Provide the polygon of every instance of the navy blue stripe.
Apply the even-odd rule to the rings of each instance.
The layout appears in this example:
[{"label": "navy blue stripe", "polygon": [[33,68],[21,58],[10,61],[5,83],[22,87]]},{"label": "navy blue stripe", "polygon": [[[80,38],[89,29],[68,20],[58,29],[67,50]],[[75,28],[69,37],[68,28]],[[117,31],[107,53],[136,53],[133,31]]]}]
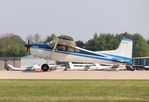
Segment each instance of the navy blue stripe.
[{"label": "navy blue stripe", "polygon": [[85,50],[80,50],[79,54],[80,53],[85,54],[98,56],[102,57],[106,57],[105,56],[98,54],[90,52],[84,51]]},{"label": "navy blue stripe", "polygon": [[47,44],[33,44],[32,47],[35,48],[40,48],[49,49],[49,45]]},{"label": "navy blue stripe", "polygon": [[121,56],[114,55],[105,53],[100,53],[106,55],[113,57],[116,57],[121,58],[127,60],[131,60],[131,58],[129,58]]}]

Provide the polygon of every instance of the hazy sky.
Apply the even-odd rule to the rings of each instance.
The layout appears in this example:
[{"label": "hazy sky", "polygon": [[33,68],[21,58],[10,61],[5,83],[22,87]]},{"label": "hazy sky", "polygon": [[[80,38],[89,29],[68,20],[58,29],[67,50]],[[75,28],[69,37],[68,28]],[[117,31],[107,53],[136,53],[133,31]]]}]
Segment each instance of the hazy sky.
[{"label": "hazy sky", "polygon": [[126,32],[133,33],[139,33],[143,34],[144,37],[148,38],[149,36],[149,0],[0,0],[0,34],[9,33],[14,33],[19,35],[23,37],[27,36],[26,35],[38,33],[42,34],[43,38],[52,33],[56,33],[58,35],[62,34],[66,34],[72,36],[76,40],[83,40],[85,41],[92,37],[95,32],[100,33],[122,33],[128,31]]}]

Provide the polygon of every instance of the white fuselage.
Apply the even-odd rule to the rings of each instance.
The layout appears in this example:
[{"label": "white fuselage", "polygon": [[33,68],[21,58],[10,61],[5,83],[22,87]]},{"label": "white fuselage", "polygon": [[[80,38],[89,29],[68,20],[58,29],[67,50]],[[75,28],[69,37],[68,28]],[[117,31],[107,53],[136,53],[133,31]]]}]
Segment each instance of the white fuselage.
[{"label": "white fuselage", "polygon": [[[30,50],[32,55],[39,57],[41,57],[47,59],[58,61],[63,62],[75,62],[90,63],[95,63],[110,64],[118,64],[118,62],[104,60],[99,58],[98,56],[98,58],[91,55],[82,54],[72,53],[74,52],[69,52],[65,53],[65,51],[56,51],[52,52],[52,50],[44,50],[35,48],[31,48]],[[108,60],[108,57],[107,58]]]},{"label": "white fuselage", "polygon": [[92,63],[109,64],[130,64],[133,62],[131,61],[132,55],[132,50],[133,44],[132,40],[125,38],[123,38],[119,46],[116,50],[104,51],[92,51],[88,50],[75,46],[75,44],[70,41],[68,41],[64,40],[63,42],[59,41],[53,42],[55,43],[43,44],[34,44],[30,45],[30,50],[32,55],[40,57],[47,59],[63,62],[75,62]]}]

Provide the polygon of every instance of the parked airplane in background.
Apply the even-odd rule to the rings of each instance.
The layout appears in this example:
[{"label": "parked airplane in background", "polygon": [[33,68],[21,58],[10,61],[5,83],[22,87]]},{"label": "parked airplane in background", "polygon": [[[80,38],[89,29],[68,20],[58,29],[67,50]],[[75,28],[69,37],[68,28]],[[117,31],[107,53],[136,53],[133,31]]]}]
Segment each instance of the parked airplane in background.
[{"label": "parked airplane in background", "polygon": [[69,65],[69,69],[67,70],[75,70],[79,71],[77,70],[85,71],[89,71],[87,70],[91,71],[95,71],[108,70],[113,70],[113,68],[114,70],[113,65],[100,65],[99,63],[91,64],[83,64],[85,63],[81,64],[79,64],[70,62],[68,63]]},{"label": "parked airplane in background", "polygon": [[[7,64],[7,65],[6,69],[10,71],[33,71],[37,72],[44,71],[40,68],[42,67],[37,64],[35,64],[32,66],[25,67],[19,68],[17,68],[11,65],[12,64]],[[47,66],[51,67],[50,68],[50,70],[55,70],[59,68],[60,66],[59,65],[51,64]]]},{"label": "parked airplane in background", "polygon": [[[62,35],[56,38],[55,41],[52,41],[46,44],[30,44],[28,40],[28,44],[25,45],[28,51],[29,49],[30,51],[30,53],[35,56],[40,57],[47,59],[63,62],[74,62],[91,63],[110,64],[131,64],[132,54],[132,48],[133,44],[132,40],[131,40],[127,38],[122,39],[122,40],[119,46],[116,50],[104,51],[90,51],[76,46],[75,42],[74,41],[72,37]],[[47,64],[43,64],[41,68],[42,68],[43,71],[47,71],[49,70],[49,66]]]}]

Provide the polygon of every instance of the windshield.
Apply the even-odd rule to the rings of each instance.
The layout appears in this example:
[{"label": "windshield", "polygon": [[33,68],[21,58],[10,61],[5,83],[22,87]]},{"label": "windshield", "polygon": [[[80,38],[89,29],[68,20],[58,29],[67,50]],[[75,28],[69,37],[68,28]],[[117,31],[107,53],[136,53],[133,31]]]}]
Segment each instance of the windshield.
[{"label": "windshield", "polygon": [[53,42],[55,41],[52,41],[47,43],[48,44],[50,49],[53,49],[55,43]]}]

